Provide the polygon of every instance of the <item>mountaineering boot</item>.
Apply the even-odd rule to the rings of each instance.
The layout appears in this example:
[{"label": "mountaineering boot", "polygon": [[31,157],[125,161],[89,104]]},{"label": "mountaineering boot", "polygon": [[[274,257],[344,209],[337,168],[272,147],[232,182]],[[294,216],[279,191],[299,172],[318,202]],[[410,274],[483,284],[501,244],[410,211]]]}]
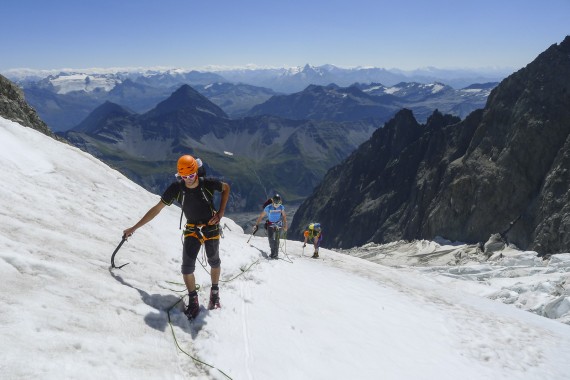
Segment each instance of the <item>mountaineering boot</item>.
[{"label": "mountaineering boot", "polygon": [[313,258],[319,258],[318,252],[316,251],[315,251],[312,257]]},{"label": "mountaineering boot", "polygon": [[208,307],[209,311],[210,310],[221,308],[219,294],[219,289],[212,287],[210,294],[210,299]]},{"label": "mountaineering boot", "polygon": [[196,291],[195,291],[190,294],[189,295],[189,304],[184,313],[188,318],[190,320],[194,319],[199,313],[199,306],[198,297]]}]

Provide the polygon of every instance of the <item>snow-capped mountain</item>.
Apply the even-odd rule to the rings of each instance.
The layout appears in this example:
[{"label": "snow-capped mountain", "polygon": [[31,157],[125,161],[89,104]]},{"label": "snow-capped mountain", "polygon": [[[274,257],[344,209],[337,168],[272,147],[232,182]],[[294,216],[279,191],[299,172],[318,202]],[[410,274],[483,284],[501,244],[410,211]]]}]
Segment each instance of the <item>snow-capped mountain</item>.
[{"label": "snow-capped mountain", "polygon": [[73,91],[82,91],[86,92],[101,91],[109,92],[118,84],[122,82],[121,78],[114,74],[92,74],[92,75],[81,73],[61,73],[60,75],[47,77],[44,81],[49,83],[53,88],[55,93],[60,94],[66,94]]},{"label": "snow-capped mountain", "polygon": [[224,82],[241,83],[270,88],[277,92],[297,92],[311,84],[324,85],[334,83],[340,86],[348,86],[354,83],[381,83],[389,87],[400,82],[411,82],[426,83],[441,82],[456,88],[461,88],[475,83],[498,82],[511,72],[503,70],[482,71],[470,70],[445,70],[433,69],[428,72],[424,71],[405,72],[400,70],[369,67],[341,68],[330,64],[319,66],[307,65],[287,68],[258,68],[214,69],[209,70],[153,68],[64,70],[55,71],[27,70],[10,70],[2,74],[24,87],[28,86],[32,83],[38,82],[38,78],[49,78],[49,82],[61,91],[92,91],[95,87],[109,91],[115,85],[127,78],[149,84],[167,86],[186,84],[204,84],[216,82]]}]

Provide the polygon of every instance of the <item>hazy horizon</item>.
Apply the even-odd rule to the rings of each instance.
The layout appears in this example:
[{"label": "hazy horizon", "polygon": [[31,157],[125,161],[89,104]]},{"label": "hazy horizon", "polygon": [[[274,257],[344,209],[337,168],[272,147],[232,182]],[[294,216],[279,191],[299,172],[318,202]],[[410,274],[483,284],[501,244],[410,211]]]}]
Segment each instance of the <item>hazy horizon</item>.
[{"label": "hazy horizon", "polygon": [[554,0],[544,4],[529,0],[498,2],[483,0],[476,3],[439,0],[428,2],[408,0],[395,3],[369,0],[339,1],[292,0],[286,4],[249,0],[239,3],[223,0],[214,3],[141,0],[127,0],[119,3],[103,0],[96,5],[68,0],[45,2],[37,0],[19,0],[3,4],[4,19],[0,26],[4,49],[11,53],[0,62],[0,73],[13,69],[59,70],[63,68],[120,68],[131,67],[206,68],[219,67],[226,68],[256,66],[266,68],[303,66],[308,63],[314,66],[329,64],[344,68],[361,67],[376,67],[409,71],[423,68],[458,69],[502,68],[516,70],[524,66],[552,44],[560,43],[568,33],[567,20],[570,15],[570,1]]}]

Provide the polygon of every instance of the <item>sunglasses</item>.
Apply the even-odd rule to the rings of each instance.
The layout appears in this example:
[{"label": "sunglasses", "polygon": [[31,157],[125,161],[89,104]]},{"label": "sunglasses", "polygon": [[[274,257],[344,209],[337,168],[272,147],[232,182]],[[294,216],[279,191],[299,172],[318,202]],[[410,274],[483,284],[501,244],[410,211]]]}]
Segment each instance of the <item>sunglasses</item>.
[{"label": "sunglasses", "polygon": [[197,173],[192,173],[194,174],[187,175],[185,176],[177,174],[175,176],[178,178],[180,178],[184,180],[191,179],[195,178],[197,175]]}]

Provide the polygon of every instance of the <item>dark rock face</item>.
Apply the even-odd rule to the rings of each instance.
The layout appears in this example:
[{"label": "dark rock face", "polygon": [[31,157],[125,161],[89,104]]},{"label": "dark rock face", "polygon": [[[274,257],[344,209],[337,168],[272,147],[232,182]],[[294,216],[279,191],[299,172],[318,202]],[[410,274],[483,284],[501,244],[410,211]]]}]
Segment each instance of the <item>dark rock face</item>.
[{"label": "dark rock face", "polygon": [[23,91],[2,75],[0,75],[0,116],[18,123],[24,126],[35,129],[49,136],[54,137],[54,135],[45,123],[39,118],[34,109],[27,104],[24,98]]},{"label": "dark rock face", "polygon": [[331,170],[315,193],[299,208],[292,225],[292,237],[308,222],[319,221],[327,232],[325,246],[347,248],[369,242],[385,242],[402,239],[445,237],[449,239],[467,242],[485,242],[492,233],[509,231],[503,236],[521,248],[546,253],[570,251],[570,94],[570,36],[560,44],[552,46],[524,68],[504,80],[491,94],[484,110],[475,111],[462,121],[435,112],[425,125],[418,125],[410,112],[401,111],[342,164]]},{"label": "dark rock face", "polygon": [[[508,234],[508,239],[522,248],[552,253],[570,249],[568,233],[569,224],[561,223],[564,218],[561,205],[567,205],[569,184],[566,172],[570,167],[564,157],[568,155],[568,141],[570,130],[570,36],[559,45],[553,45],[525,68],[507,78],[491,94],[482,119],[477,128],[466,153],[459,161],[450,164],[443,182],[442,189],[435,206],[431,208],[423,235],[440,234],[444,233],[451,238],[469,241],[483,241],[493,232],[502,232],[513,221],[520,217]],[[556,192],[558,199],[553,199]]]},{"label": "dark rock face", "polygon": [[[297,235],[305,224],[315,220],[326,226],[326,239],[325,246],[347,248],[363,244],[370,241],[384,242],[402,239],[413,239],[422,223],[422,217],[431,201],[435,196],[444,171],[446,157],[457,155],[456,150],[447,151],[448,144],[443,129],[445,125],[459,123],[459,118],[435,112],[428,120],[426,125],[418,124],[410,110],[402,110],[389,122],[383,128],[376,131],[370,140],[365,143],[342,164],[329,171],[320,186],[301,206],[295,215],[292,227],[293,236]],[[463,138],[461,134],[449,138]]]}]

